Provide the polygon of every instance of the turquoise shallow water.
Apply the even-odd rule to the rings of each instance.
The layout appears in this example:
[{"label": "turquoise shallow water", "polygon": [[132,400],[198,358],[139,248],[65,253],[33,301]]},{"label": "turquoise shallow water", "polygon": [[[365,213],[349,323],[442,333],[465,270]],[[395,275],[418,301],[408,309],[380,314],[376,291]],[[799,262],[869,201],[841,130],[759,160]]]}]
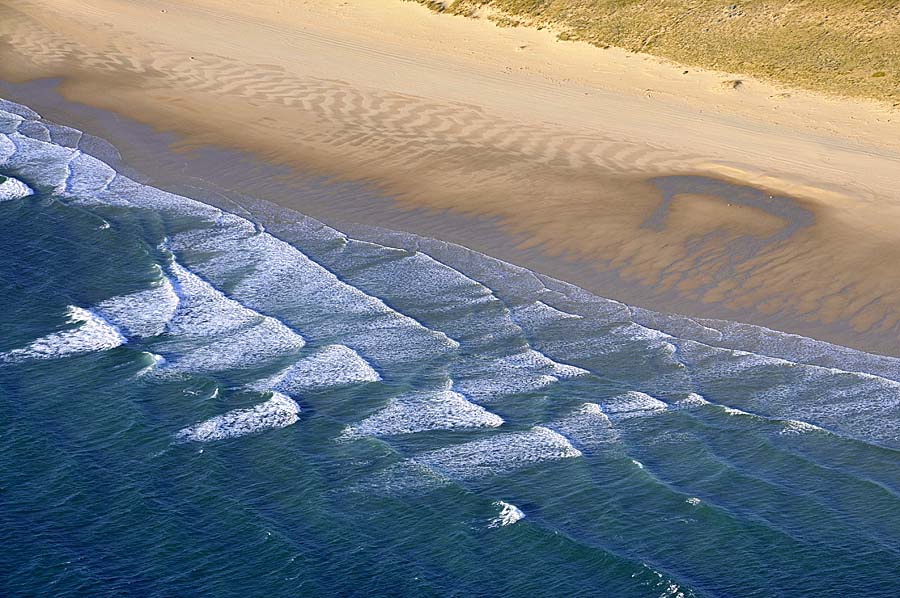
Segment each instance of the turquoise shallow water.
[{"label": "turquoise shallow water", "polygon": [[0,251],[0,594],[69,596],[304,595],[889,596],[900,590],[900,416],[900,361],[747,325],[666,315],[633,308],[454,245],[399,232],[372,229],[350,236],[297,213],[253,200],[216,207],[140,185],[91,155],[80,132],[43,121],[24,107],[3,102],[0,106],[0,176],[0,216],[5,224]]}]

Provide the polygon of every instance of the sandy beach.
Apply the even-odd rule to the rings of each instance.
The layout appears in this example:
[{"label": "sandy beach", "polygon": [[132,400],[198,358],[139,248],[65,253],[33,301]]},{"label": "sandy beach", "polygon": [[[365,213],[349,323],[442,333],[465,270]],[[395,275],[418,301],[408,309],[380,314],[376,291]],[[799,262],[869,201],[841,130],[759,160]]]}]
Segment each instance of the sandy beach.
[{"label": "sandy beach", "polygon": [[[898,594],[900,479],[900,137],[900,8],[896,0],[778,0],[721,7],[708,0],[0,0],[0,348],[0,596],[363,596],[593,596],[683,598],[714,596],[890,596]],[[750,64],[766,80],[661,61],[683,46],[685,65]],[[615,29],[656,57],[604,46]],[[887,104],[815,94],[860,83],[858,97],[888,99]],[[770,82],[810,83],[800,75],[841,83],[802,92]],[[503,15],[544,20],[513,28]]]},{"label": "sandy beach", "polygon": [[[900,354],[900,287],[895,271],[900,255],[900,113],[884,104],[833,98],[778,87],[738,75],[688,69],[645,56],[556,40],[550,31],[498,28],[491,22],[435,14],[413,3],[366,0],[324,1],[300,5],[286,2],[65,0],[45,1],[0,1],[0,79],[15,83],[56,77],[65,100],[112,112],[174,136],[172,150],[186,154],[208,147],[245,151],[266,163],[298,173],[364,184],[405,210],[423,210],[497,223],[517,251],[532,251],[589,266],[595,277],[577,281],[608,297],[656,309],[755,323],[879,352]],[[303,196],[280,195],[276,200],[304,212]],[[482,246],[465,239],[475,249],[491,250],[498,240],[487,238]],[[362,207],[368,224],[390,225]],[[253,183],[235,189],[252,195]]]}]

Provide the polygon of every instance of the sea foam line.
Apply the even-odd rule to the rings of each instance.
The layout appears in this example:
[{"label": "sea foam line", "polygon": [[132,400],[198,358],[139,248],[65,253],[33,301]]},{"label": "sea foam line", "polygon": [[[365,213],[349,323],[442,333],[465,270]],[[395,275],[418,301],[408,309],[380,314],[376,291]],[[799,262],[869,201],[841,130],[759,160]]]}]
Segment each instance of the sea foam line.
[{"label": "sea foam line", "polygon": [[[80,151],[62,147],[35,137],[41,137],[23,125],[27,122],[37,122],[40,118],[36,113],[21,111],[20,115],[0,110],[0,122],[7,133],[0,134],[0,163],[17,171],[27,171],[34,175],[35,185],[42,188],[61,189],[72,202],[138,207],[206,218],[218,228],[245,220],[208,205],[141,185],[119,175],[108,165]],[[488,272],[487,264],[501,264],[504,270],[520,272],[515,277],[517,281],[526,278],[533,283],[528,288],[540,293],[554,293],[584,307],[579,313],[589,313],[594,306],[603,313],[626,311],[632,320],[636,319],[635,311],[614,302],[595,297],[579,288],[485,257],[484,264],[473,266],[483,274],[468,276],[477,282],[488,277],[502,285],[503,275]],[[855,375],[861,377],[877,375],[864,371],[869,368],[889,376],[899,377],[893,372],[899,359],[858,353],[861,358],[849,361],[861,371]],[[714,335],[729,326],[712,321],[702,320],[695,323],[702,332]],[[798,337],[792,336],[774,348],[767,345],[758,347],[759,351],[776,352]],[[265,238],[268,234],[249,222],[256,236]],[[820,359],[815,356],[790,354],[794,359]],[[654,329],[639,327],[662,337],[672,337]],[[681,350],[687,341],[674,341]],[[711,343],[710,348],[720,351],[727,351]],[[851,358],[852,349],[840,354]],[[765,329],[749,327],[763,335]],[[831,369],[833,375],[848,371]],[[815,348],[827,349],[826,344],[818,344]],[[832,415],[839,418],[847,414],[841,412]],[[894,379],[888,377],[879,379],[890,381]],[[735,340],[736,347],[744,345]],[[808,364],[803,367],[822,367]],[[424,239],[422,245],[430,245]],[[732,355],[741,355],[733,350]]]},{"label": "sea foam line", "polygon": [[280,393],[272,393],[272,398],[253,407],[244,409],[236,409],[182,429],[175,433],[175,440],[182,442],[206,442],[238,437],[266,430],[287,427],[297,422],[300,408],[295,401]]},{"label": "sea foam line", "polygon": [[503,501],[497,501],[492,504],[500,509],[496,517],[493,518],[488,525],[489,528],[494,528],[503,527],[515,524],[526,516],[524,512],[514,505]]},{"label": "sea foam line", "polygon": [[23,348],[14,349],[5,353],[0,353],[0,360],[12,362],[30,359],[50,359],[111,349],[126,343],[127,339],[120,330],[99,315],[89,310],[74,306],[67,306],[68,323],[77,324],[74,328],[50,334],[39,338]]},{"label": "sea foam line", "polygon": [[15,178],[0,175],[0,198],[0,202],[22,199],[33,194],[33,190],[23,182]]}]

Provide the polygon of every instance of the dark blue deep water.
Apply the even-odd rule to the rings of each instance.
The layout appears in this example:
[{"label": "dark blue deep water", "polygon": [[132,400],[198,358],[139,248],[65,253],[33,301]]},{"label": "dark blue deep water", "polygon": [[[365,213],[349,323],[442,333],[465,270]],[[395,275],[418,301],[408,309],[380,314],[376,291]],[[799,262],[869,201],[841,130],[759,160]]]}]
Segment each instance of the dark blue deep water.
[{"label": "dark blue deep water", "polygon": [[3,102],[0,106],[0,467],[0,596],[498,596],[897,596],[900,584],[900,361],[743,324],[665,315],[636,309],[451,244],[386,230],[355,239],[309,218],[258,201],[222,209],[138,184],[89,154],[80,132],[43,121],[24,107]]}]

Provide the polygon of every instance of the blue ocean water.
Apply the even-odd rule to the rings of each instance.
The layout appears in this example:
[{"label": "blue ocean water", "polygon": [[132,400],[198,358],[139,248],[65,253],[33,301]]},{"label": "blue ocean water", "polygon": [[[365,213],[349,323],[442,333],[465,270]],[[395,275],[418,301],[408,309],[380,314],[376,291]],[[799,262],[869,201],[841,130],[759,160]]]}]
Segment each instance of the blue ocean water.
[{"label": "blue ocean water", "polygon": [[735,322],[691,319],[633,308],[456,245],[400,232],[375,229],[353,237],[295,212],[259,201],[215,207],[137,183],[97,157],[80,131],[47,122],[23,106],[0,102],[0,317],[0,594],[70,596],[306,595],[471,596],[892,596],[900,589],[900,361]]}]

